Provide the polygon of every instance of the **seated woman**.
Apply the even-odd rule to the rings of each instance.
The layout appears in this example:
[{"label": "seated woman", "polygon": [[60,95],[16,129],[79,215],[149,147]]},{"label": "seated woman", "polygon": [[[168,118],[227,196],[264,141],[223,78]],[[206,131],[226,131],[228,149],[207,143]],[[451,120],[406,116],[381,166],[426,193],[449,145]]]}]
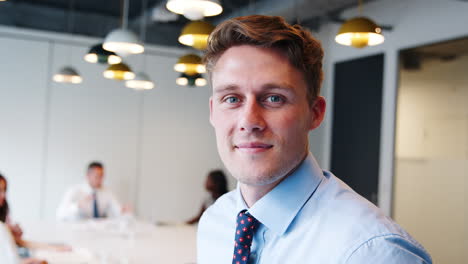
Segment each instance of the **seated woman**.
[{"label": "seated woman", "polygon": [[191,219],[187,221],[187,224],[194,224],[198,222],[202,215],[205,210],[210,206],[220,197],[224,194],[228,192],[226,176],[222,170],[214,170],[209,173],[206,179],[205,184],[205,189],[209,194],[204,200],[201,207],[199,212],[196,216]]},{"label": "seated woman", "polygon": [[46,243],[42,243],[23,240],[22,236],[23,234],[22,230],[18,224],[13,224],[9,216],[9,206],[8,202],[6,198],[7,185],[7,181],[5,177],[0,174],[0,223],[2,223],[2,226],[7,227],[12,236],[16,246],[34,249],[45,249],[63,251],[67,251],[71,249],[71,248],[67,246],[57,245],[51,245]]}]

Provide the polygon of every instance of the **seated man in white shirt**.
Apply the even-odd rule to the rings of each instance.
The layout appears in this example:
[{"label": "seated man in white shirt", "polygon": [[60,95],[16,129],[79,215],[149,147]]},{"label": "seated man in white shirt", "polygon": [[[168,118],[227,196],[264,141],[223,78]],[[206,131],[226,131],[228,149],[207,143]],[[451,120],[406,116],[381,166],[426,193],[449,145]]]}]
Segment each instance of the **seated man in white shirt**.
[{"label": "seated man in white shirt", "polygon": [[104,171],[103,163],[98,162],[91,162],[88,167],[86,176],[87,182],[73,187],[67,191],[57,211],[57,219],[63,221],[72,221],[88,219],[107,218],[111,218],[119,216],[123,210],[120,204],[111,191],[103,187]]},{"label": "seated man in white shirt", "polygon": [[42,260],[31,258],[24,259],[20,261],[17,251],[17,247],[8,227],[4,223],[0,222],[0,263],[3,264],[46,264],[47,262]]}]

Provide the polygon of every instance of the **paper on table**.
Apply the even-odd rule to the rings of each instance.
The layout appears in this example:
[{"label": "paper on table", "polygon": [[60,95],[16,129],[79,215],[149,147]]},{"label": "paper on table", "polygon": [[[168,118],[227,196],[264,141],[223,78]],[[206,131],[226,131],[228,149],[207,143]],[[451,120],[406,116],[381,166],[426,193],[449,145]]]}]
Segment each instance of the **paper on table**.
[{"label": "paper on table", "polygon": [[61,252],[46,250],[38,250],[33,253],[36,258],[47,260],[49,264],[85,264],[98,263],[97,259],[93,255],[88,249],[82,248],[75,248],[71,251],[65,252]]}]

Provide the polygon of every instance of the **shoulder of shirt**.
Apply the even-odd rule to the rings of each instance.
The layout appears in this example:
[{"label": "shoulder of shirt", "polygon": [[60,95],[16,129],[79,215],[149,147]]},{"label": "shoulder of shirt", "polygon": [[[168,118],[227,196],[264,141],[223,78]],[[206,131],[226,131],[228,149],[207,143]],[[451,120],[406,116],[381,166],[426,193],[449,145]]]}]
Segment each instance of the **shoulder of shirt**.
[{"label": "shoulder of shirt", "polygon": [[225,194],[220,197],[210,206],[205,210],[200,220],[199,225],[210,224],[210,222],[219,220],[226,217],[230,217],[233,213],[235,216],[236,196],[236,189]]},{"label": "shoulder of shirt", "polygon": [[393,238],[403,243],[407,243],[424,251],[423,247],[416,241],[402,228],[389,217],[387,216],[376,206],[357,193],[330,172],[324,171],[325,180],[322,191],[320,187],[316,195],[320,196],[318,203],[322,203],[320,210],[329,217],[328,221],[334,221],[333,227],[343,230],[349,237],[350,246],[347,251],[350,255],[364,245],[372,241],[384,238]]}]

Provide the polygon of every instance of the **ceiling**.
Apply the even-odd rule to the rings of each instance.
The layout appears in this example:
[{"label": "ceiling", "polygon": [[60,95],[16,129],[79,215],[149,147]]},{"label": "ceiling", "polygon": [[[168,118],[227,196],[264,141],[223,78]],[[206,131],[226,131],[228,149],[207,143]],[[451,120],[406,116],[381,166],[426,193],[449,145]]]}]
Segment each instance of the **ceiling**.
[{"label": "ceiling", "polygon": [[[5,2],[0,2],[0,25],[4,25],[16,27],[66,33],[103,38],[107,33],[121,25],[122,0],[9,0]],[[358,5],[358,0],[221,0],[223,8],[223,13],[216,17],[206,19],[215,24],[232,17],[251,14],[281,15],[291,22],[298,22],[312,29],[317,29],[323,21],[337,20],[342,10]],[[184,47],[176,41],[183,26],[189,22],[186,18],[171,13],[165,7],[166,0],[129,0],[129,27],[137,33],[141,31],[143,24],[146,29],[145,42],[155,44],[176,47]]]},{"label": "ceiling", "polygon": [[417,47],[408,49],[402,50],[400,54],[400,58],[401,64],[405,70],[421,70],[423,62],[432,61],[452,61],[464,56],[468,56],[468,38],[461,38],[459,39],[451,40]]}]

